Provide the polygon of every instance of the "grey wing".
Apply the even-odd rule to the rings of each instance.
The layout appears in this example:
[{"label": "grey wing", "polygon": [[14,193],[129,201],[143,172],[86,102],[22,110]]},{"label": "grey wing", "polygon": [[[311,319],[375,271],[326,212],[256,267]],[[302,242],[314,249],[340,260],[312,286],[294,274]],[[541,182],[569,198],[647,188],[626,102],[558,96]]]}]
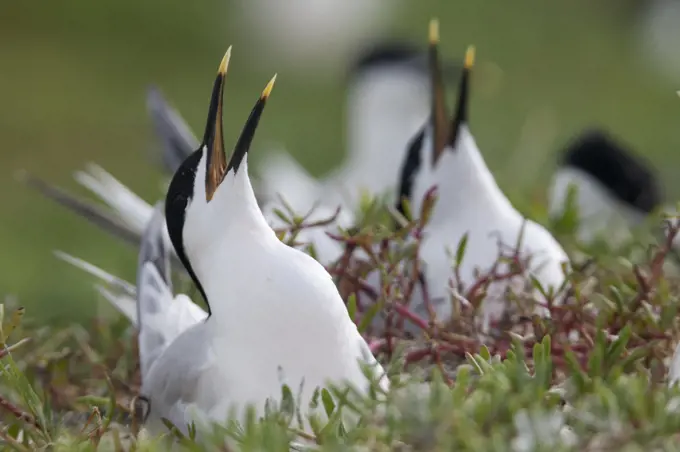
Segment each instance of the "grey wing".
[{"label": "grey wing", "polygon": [[174,173],[188,156],[199,147],[199,143],[182,117],[165,99],[159,89],[155,86],[151,86],[148,91],[147,98],[147,108],[152,119],[155,131],[162,144],[162,160],[168,171]]},{"label": "grey wing", "polygon": [[142,275],[142,267],[145,262],[151,262],[158,271],[164,284],[172,291],[170,259],[171,251],[164,234],[165,228],[165,220],[162,208],[162,203],[160,202],[154,206],[151,217],[148,222],[142,237],[138,259],[138,275],[137,273],[138,284]]},{"label": "grey wing", "polygon": [[139,322],[139,343],[140,363],[142,375],[146,374],[160,354],[181,334],[190,327],[207,317],[206,313],[185,296],[178,296],[173,299],[172,289],[169,245],[165,237],[165,222],[161,203],[157,203],[143,236],[139,254],[137,280],[137,315]]},{"label": "grey wing", "polygon": [[108,212],[102,209],[94,203],[87,201],[60,188],[26,173],[22,173],[20,178],[25,184],[41,193],[44,196],[52,200],[94,224],[112,235],[121,239],[130,244],[137,246],[140,240],[141,234]]},{"label": "grey wing", "polygon": [[167,431],[160,418],[168,419],[186,434],[186,425],[208,415],[213,408],[220,403],[226,392],[222,385],[215,385],[221,381],[214,353],[208,345],[210,343],[200,324],[183,332],[173,343],[168,346],[151,366],[147,374],[143,374],[141,393],[150,400],[149,418],[146,427],[155,434]]}]

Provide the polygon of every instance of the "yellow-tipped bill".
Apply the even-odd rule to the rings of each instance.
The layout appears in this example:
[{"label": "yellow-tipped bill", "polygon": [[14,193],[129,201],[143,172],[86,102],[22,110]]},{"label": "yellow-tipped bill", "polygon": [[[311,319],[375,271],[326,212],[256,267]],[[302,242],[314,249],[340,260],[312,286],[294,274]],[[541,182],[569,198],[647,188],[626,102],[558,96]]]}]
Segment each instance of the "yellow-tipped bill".
[{"label": "yellow-tipped bill", "polygon": [[471,45],[467,48],[464,61],[464,68],[469,70],[473,68],[475,61],[475,46]]},{"label": "yellow-tipped bill", "polygon": [[252,141],[262,113],[273,88],[276,79],[276,75],[273,76],[262,92],[258,100],[252,110],[244,126],[238,139],[227,167],[227,171],[233,170],[236,173],[249,149]]},{"label": "yellow-tipped bill", "polygon": [[269,97],[274,86],[277,77],[276,73],[268,83],[262,93],[261,96],[262,99],[265,99]]},{"label": "yellow-tipped bill", "polygon": [[475,47],[471,45],[467,48],[465,55],[463,72],[460,81],[458,97],[455,114],[452,120],[451,128],[451,132],[448,145],[455,148],[458,138],[458,133],[462,125],[467,123],[468,117],[469,91],[471,69],[473,68],[475,59]]},{"label": "yellow-tipped bill", "polygon": [[439,36],[439,23],[438,19],[434,18],[430,20],[429,25],[429,42],[431,45],[434,44],[438,44],[440,39]]},{"label": "yellow-tipped bill", "polygon": [[211,201],[212,197],[225,176],[227,171],[226,157],[224,148],[223,125],[223,97],[224,85],[231,55],[231,45],[224,56],[218,69],[218,73],[214,83],[203,145],[207,147],[206,179],[205,183],[206,197],[207,202]]}]

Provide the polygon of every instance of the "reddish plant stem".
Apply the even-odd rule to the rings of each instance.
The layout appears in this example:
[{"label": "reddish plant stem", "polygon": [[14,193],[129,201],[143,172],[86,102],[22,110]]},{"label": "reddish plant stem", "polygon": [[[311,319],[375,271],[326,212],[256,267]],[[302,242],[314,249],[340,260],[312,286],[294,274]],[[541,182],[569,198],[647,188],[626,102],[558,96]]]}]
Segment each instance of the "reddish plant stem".
[{"label": "reddish plant stem", "polygon": [[35,419],[29,414],[23,411],[8,400],[1,396],[0,397],[0,408],[4,409],[13,415],[18,419],[34,427],[39,430],[42,430],[41,426],[36,419]]}]

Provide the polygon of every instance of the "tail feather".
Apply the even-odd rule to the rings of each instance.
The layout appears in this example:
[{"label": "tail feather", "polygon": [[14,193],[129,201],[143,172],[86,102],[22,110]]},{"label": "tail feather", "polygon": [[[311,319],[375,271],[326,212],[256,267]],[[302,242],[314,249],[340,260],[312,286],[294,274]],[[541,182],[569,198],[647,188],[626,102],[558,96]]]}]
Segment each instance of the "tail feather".
[{"label": "tail feather", "polygon": [[99,166],[93,163],[89,163],[86,171],[78,171],[74,174],[76,180],[95,194],[113,209],[119,215],[121,219],[140,235],[150,220],[153,208],[145,201],[120,182],[109,173]]},{"label": "tail feather", "polygon": [[141,237],[141,233],[133,229],[128,225],[119,220],[112,215],[91,202],[85,200],[62,189],[35,177],[24,173],[21,178],[28,186],[36,190],[46,197],[52,200],[78,215],[83,217],[95,225],[101,228],[112,235],[121,239],[130,244],[137,246]]},{"label": "tail feather", "polygon": [[136,296],[136,290],[135,286],[124,280],[115,276],[96,266],[86,261],[59,250],[54,250],[54,254],[57,258],[74,266],[100,279],[109,285],[123,291],[130,296]]},{"label": "tail feather", "polygon": [[117,277],[86,261],[59,250],[55,250],[54,254],[57,258],[74,266],[96,277],[104,282],[109,287],[106,288],[100,284],[96,285],[98,291],[122,314],[129,319],[131,323],[137,327],[138,323],[136,304],[135,299],[136,295],[136,288],[131,284],[124,280]]},{"label": "tail feather", "polygon": [[172,107],[165,99],[158,87],[153,86],[149,88],[147,95],[147,108],[152,120],[156,134],[160,139],[162,146],[161,154],[163,162],[169,172],[175,173],[186,158],[199,147],[199,142],[177,110]]},{"label": "tail feather", "polygon": [[100,294],[108,301],[122,314],[127,317],[135,328],[138,328],[137,305],[135,298],[123,293],[116,292],[107,288],[100,284],[96,284],[95,287]]}]

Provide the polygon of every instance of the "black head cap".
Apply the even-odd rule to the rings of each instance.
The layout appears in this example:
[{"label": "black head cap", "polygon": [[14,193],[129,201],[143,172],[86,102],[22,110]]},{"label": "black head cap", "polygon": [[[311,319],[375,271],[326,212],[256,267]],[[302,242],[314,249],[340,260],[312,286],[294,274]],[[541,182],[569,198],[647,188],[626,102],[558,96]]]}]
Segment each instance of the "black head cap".
[{"label": "black head cap", "polygon": [[[364,49],[358,56],[350,70],[351,74],[358,74],[366,71],[370,69],[395,65],[403,63],[407,64],[422,57],[422,50],[415,46],[409,43],[401,41],[387,41],[377,43]],[[423,64],[423,70],[427,69]]]},{"label": "black head cap", "polygon": [[650,166],[616,141],[608,134],[600,130],[590,130],[581,134],[567,146],[562,155],[562,166],[575,168],[585,172],[599,181],[610,193],[623,202],[636,209],[648,213],[652,211],[661,204],[663,196],[661,187],[656,174]]},{"label": "black head cap", "polygon": [[[398,66],[408,69],[421,74],[425,77],[429,76],[428,55],[426,49],[414,45],[408,42],[395,40],[393,41],[384,41],[375,43],[361,51],[350,68],[348,75],[348,81],[357,76],[368,72],[374,69]],[[458,62],[450,61],[442,61],[442,68],[443,76],[447,79],[455,79],[460,76],[461,71],[461,67]]]}]

